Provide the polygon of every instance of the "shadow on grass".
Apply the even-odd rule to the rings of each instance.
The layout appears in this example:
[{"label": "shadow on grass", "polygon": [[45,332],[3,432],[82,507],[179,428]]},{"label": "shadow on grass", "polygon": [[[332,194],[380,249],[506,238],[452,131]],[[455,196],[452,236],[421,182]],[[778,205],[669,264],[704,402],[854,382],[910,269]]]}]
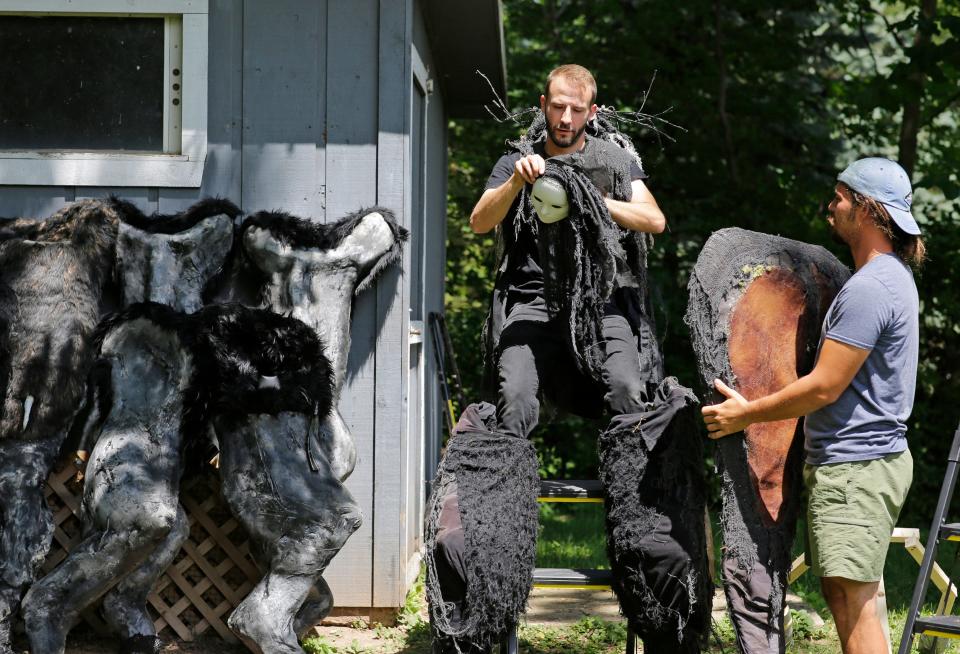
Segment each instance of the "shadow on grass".
[{"label": "shadow on grass", "polygon": [[419,622],[408,629],[400,649],[396,650],[397,654],[428,654],[431,650],[431,636],[429,624],[426,622]]}]

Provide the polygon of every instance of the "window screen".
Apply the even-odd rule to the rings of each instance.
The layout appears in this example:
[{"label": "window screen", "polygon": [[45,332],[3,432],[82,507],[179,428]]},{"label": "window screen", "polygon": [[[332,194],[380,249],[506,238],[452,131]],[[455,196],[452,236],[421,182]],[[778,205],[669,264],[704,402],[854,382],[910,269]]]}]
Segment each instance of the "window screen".
[{"label": "window screen", "polygon": [[0,149],[115,150],[162,151],[164,131],[164,18],[0,15]]}]

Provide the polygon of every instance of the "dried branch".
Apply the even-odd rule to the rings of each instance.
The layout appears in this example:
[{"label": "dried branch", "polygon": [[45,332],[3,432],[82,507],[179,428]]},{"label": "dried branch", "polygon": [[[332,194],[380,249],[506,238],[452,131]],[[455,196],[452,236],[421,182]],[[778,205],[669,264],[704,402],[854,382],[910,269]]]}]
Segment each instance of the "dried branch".
[{"label": "dried branch", "polygon": [[[665,130],[672,129],[687,131],[686,129],[664,117],[674,110],[673,105],[655,114],[645,113],[643,110],[650,95],[657,74],[656,70],[647,88],[641,96],[641,107],[636,111],[618,110],[614,107],[602,106],[598,108],[598,115],[604,117],[617,124],[626,123],[639,126],[649,130],[655,134],[659,143],[661,138],[665,138],[672,142],[677,140]],[[511,111],[499,95],[487,76],[480,71],[475,71],[486,81],[494,98],[490,104],[485,104],[484,107],[494,120],[501,124],[508,121],[521,125],[529,123],[531,115],[535,115],[540,112],[539,107],[528,107],[515,111]]]}]

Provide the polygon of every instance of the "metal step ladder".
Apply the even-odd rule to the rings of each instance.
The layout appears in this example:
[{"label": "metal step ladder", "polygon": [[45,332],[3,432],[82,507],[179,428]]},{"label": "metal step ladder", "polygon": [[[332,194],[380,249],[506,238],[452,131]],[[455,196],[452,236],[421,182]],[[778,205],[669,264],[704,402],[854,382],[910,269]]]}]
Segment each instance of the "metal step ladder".
[{"label": "metal step ladder", "polygon": [[917,634],[935,637],[960,639],[960,616],[949,615],[919,616],[920,608],[925,597],[935,563],[938,546],[941,541],[960,541],[960,523],[946,523],[945,521],[960,470],[960,427],[954,435],[947,461],[947,467],[940,494],[932,522],[917,581],[908,612],[898,654],[909,654],[914,638]]},{"label": "metal step ladder", "polygon": [[[610,589],[612,575],[611,570],[591,569],[535,568],[533,578],[533,588]],[[601,483],[597,480],[541,480],[538,501],[542,503],[604,503],[604,494]],[[501,644],[500,650],[501,654],[518,654],[518,645],[516,625],[508,631]],[[636,635],[628,628],[627,633],[626,654],[637,654]]]}]

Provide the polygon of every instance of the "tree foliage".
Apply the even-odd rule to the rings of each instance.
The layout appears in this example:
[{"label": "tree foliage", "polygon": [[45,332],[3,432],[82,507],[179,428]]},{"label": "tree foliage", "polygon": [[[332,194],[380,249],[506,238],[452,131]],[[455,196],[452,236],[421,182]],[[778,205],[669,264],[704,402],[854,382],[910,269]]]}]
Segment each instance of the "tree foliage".
[{"label": "tree foliage", "polygon": [[[734,225],[826,245],[850,264],[848,252],[830,243],[824,214],[838,171],[856,157],[877,154],[902,160],[914,176],[916,209],[930,250],[929,261],[917,278],[922,303],[921,364],[915,410],[909,427],[918,472],[907,512],[928,517],[943,471],[946,451],[960,415],[960,298],[956,255],[960,248],[960,186],[955,165],[960,157],[960,0],[915,0],[908,2],[861,0],[759,2],[755,0],[504,0],[509,90],[505,103],[514,111],[537,104],[547,71],[560,63],[577,62],[590,68],[598,79],[598,102],[619,109],[658,114],[684,129],[664,128],[664,134],[624,123],[643,157],[650,187],[668,218],[668,232],[656,239],[651,259],[667,372],[698,388],[698,380],[683,317],[688,275],[703,243],[715,229]],[[447,312],[469,397],[479,397],[480,359],[479,336],[494,276],[493,237],[471,234],[468,216],[506,139],[515,137],[526,124],[489,119],[451,122],[448,213]],[[589,475],[594,461],[595,427],[571,418],[557,418],[537,436],[546,467],[556,473]]]}]

